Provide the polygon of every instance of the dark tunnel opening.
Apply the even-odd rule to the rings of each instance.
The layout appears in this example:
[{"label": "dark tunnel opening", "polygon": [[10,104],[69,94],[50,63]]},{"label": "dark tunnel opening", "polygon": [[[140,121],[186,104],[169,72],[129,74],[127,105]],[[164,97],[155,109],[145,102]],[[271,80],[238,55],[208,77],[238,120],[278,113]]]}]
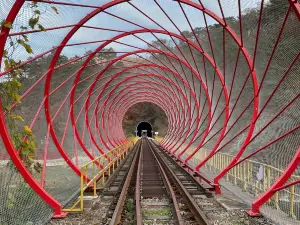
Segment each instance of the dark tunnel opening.
[{"label": "dark tunnel opening", "polygon": [[140,122],[137,126],[136,132],[137,130],[137,136],[141,137],[143,132],[143,131],[147,131],[147,136],[152,138],[152,127],[150,123],[146,122]]}]

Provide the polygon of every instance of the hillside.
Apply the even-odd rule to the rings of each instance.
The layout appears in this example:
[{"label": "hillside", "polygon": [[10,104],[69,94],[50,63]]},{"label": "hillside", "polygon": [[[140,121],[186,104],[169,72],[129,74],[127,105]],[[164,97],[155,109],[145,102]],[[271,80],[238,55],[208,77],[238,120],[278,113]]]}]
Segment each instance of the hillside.
[{"label": "hillside", "polygon": [[168,123],[166,115],[161,108],[154,104],[149,102],[144,102],[142,103],[138,103],[129,108],[129,109],[126,113],[123,120],[123,126],[125,134],[128,137],[135,135],[135,130],[138,123],[142,121],[146,121],[150,123],[152,126],[154,131],[155,131],[159,132],[159,136],[165,136],[167,132],[168,127]]}]

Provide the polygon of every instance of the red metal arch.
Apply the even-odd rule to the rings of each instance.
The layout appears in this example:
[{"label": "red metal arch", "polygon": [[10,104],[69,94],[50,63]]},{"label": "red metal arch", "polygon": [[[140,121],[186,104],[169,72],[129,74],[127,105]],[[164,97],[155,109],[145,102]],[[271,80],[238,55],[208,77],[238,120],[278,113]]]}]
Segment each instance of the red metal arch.
[{"label": "red metal arch", "polygon": [[[132,67],[128,67],[125,69],[119,72],[113,76],[111,80],[107,82],[104,86],[108,85],[115,77],[123,72],[124,72],[130,69],[135,68],[142,66],[151,66],[158,67],[162,69],[167,70],[173,73],[175,76],[180,77],[181,77],[180,75],[173,71],[172,71],[165,67],[156,65],[154,64],[142,64]],[[194,100],[195,100],[197,109],[199,109],[199,107],[197,103],[195,94],[192,90],[189,84],[185,82],[182,82],[191,90]],[[162,76],[157,76],[161,79],[163,79],[167,81],[172,83],[170,79],[167,79]],[[128,80],[128,78],[126,78],[115,87],[116,89],[120,83],[121,85],[124,80],[124,82]],[[182,90],[177,86],[177,90],[183,94]],[[105,89],[105,87],[101,92],[98,98],[98,100],[101,96],[101,95]],[[150,73],[147,75],[151,76],[155,75]],[[97,106],[95,110],[97,111],[98,105],[97,103]],[[106,107],[106,102],[104,104]],[[188,110],[190,110],[189,108],[188,106]],[[110,93],[109,96],[107,97],[110,97]],[[97,125],[97,120],[96,123]],[[188,103],[187,105],[189,105]]]},{"label": "red metal arch", "polygon": [[[169,87],[165,86],[164,87],[169,91],[165,94],[169,93],[173,95],[172,96],[176,98],[180,101],[178,97],[176,96],[174,92],[171,91]],[[136,83],[139,84],[146,83],[148,82],[150,84],[155,84],[159,86],[163,86],[159,83],[158,83],[150,81],[145,82],[141,81],[140,81]],[[122,90],[118,92],[118,93],[112,101],[111,105],[110,106],[115,102],[113,102],[122,92]],[[124,98],[130,91],[128,91],[120,97],[120,100]],[[183,94],[186,104],[189,104],[187,98]],[[104,119],[104,111],[102,111],[102,113],[101,117],[103,118],[102,121],[106,121]],[[134,84],[129,84],[131,85],[126,86],[126,90],[130,90],[128,89]],[[155,89],[156,91],[156,93],[154,91],[154,95],[161,90]],[[182,104],[180,104],[182,109],[184,110],[184,108]],[[176,85],[177,89],[181,89],[177,86]],[[106,107],[106,100],[104,104]],[[141,88],[136,88],[136,90],[140,89]],[[105,126],[102,126],[102,128],[105,128]],[[176,84],[172,83],[170,83],[174,85]],[[111,92],[115,90],[114,88]],[[176,104],[173,105],[176,107]],[[119,85],[116,86],[116,87],[117,88]],[[171,101],[173,100],[171,99],[170,99]],[[106,129],[109,130],[109,128]],[[130,76],[129,78],[131,78]],[[115,105],[117,105],[116,103]],[[142,88],[143,90],[143,87]]]},{"label": "red metal arch", "polygon": [[[26,97],[38,83],[45,79],[44,98],[32,122],[33,127],[44,104],[48,133],[47,141],[50,136],[60,154],[77,175],[81,174],[78,165],[73,163],[62,145],[66,134],[66,130],[70,119],[75,137],[74,143],[78,142],[84,153],[92,160],[96,156],[87,149],[87,144],[94,146],[101,155],[105,152],[100,145],[109,149],[126,142],[126,138],[122,130],[122,118],[129,107],[138,102],[147,101],[152,102],[160,106],[167,114],[170,126],[167,135],[161,145],[173,154],[178,153],[176,157],[184,164],[190,168],[189,160],[208,142],[207,137],[224,112],[225,117],[222,127],[211,137],[218,137],[208,156],[193,169],[198,174],[202,166],[232,140],[242,132],[247,131],[241,147],[233,159],[214,179],[213,184],[216,188],[216,192],[220,193],[219,181],[230,169],[264,149],[268,144],[242,159],[241,158],[247,147],[261,132],[253,136],[257,120],[279,86],[299,58],[299,53],[294,59],[263,107],[259,112],[259,95],[263,84],[259,86],[255,65],[257,45],[260,25],[262,18],[263,0],[261,4],[256,40],[253,57],[243,43],[242,23],[240,19],[240,37],[227,23],[222,10],[222,4],[218,1],[223,18],[219,17],[201,2],[197,3],[189,0],[179,0],[175,1],[180,7],[196,39],[196,43],[185,37],[185,36],[160,5],[155,1],[159,8],[175,27],[179,34],[167,30],[163,26],[134,5],[131,0],[118,0],[112,1],[100,7],[55,1],[52,2],[41,0],[44,4],[57,4],[65,6],[89,7],[94,10],[81,19],[77,24],[46,29],[48,31],[66,28],[71,28],[60,44],[52,49],[22,63],[17,67],[21,67],[49,53],[54,53],[48,71],[30,88],[23,94],[22,99]],[[127,31],[117,30],[119,34],[105,41],[91,53],[58,66],[56,65],[62,52],[66,47],[76,46],[68,43],[80,28],[88,27],[87,22],[95,16],[101,13],[109,13],[105,10],[126,2],[137,10],[144,16],[160,27],[161,29],[151,29],[140,25],[116,15],[113,16],[142,29]],[[230,104],[230,96],[225,79],[225,52],[223,56],[224,64],[224,71],[217,65],[212,48],[212,42],[208,28],[206,16],[210,17],[223,28],[223,35],[227,32],[238,47],[238,59],[241,53],[247,64],[249,71],[248,77],[233,107]],[[121,44],[138,49],[127,53],[122,52],[115,58],[108,61],[104,68],[83,80],[93,79],[92,84],[75,100],[75,92],[81,81],[81,74],[94,64],[90,65],[91,60],[95,58],[96,54],[112,43],[121,43],[117,39],[133,36],[155,49],[140,48],[127,42]],[[55,211],[56,216],[62,215],[61,206],[53,197],[47,193],[42,184],[38,183],[25,167],[18,155],[21,151],[14,148],[5,121],[5,114],[0,106],[0,133],[8,153],[23,177],[42,199],[48,203]],[[204,68],[206,59],[222,85],[220,94],[214,109],[212,107],[213,98],[210,93],[207,83],[202,80],[204,75],[199,72],[191,47],[203,56]],[[211,55],[204,51],[181,4],[202,11],[211,51]],[[267,201],[276,191],[297,183],[284,185],[299,164],[300,148],[280,178],[260,198],[253,202],[253,212],[258,213],[259,207]],[[111,79],[102,86],[97,88],[96,86],[102,79],[103,73],[111,69],[116,69],[116,63],[126,59],[131,56],[139,56],[146,53],[151,54],[158,62],[138,63],[132,66],[128,66],[113,74]],[[251,77],[253,92],[253,98],[230,128],[228,126],[232,114],[249,77]],[[80,68],[61,84],[51,91],[51,82],[54,78],[52,72],[81,59],[85,60]],[[70,110],[65,128],[64,136],[60,143],[53,127],[53,122],[69,97]],[[72,87],[55,114],[51,117],[49,99],[53,93],[58,91],[75,76]],[[219,146],[231,129],[252,103],[253,106],[251,122],[244,127],[226,143]],[[287,0],[289,7],[267,66],[267,71],[288,18],[292,11],[300,20],[300,6],[297,0]],[[41,31],[28,31],[9,34],[10,28],[3,26],[0,36],[0,52],[2,56],[8,37],[21,34],[34,34]],[[200,83],[200,91],[204,90],[206,98],[205,103],[201,103],[197,96],[194,81],[192,86],[186,75],[186,67]],[[120,79],[115,87],[110,87],[111,82],[116,81],[117,77],[135,69],[145,68],[161,70],[168,78],[160,72],[139,72],[130,77]],[[16,0],[5,20],[13,24],[17,15],[24,4],[26,0]],[[147,41],[136,35],[145,33],[153,35],[167,50],[160,50],[156,48]],[[156,35],[161,34],[168,36],[173,42],[177,50],[171,51]],[[188,60],[179,47],[174,38],[187,43],[192,60]],[[266,128],[273,120],[283,113],[285,109],[296,102],[300,95],[299,93],[282,108],[262,130]],[[195,150],[183,160],[182,157],[197,139],[198,134],[201,139]],[[222,94],[224,97],[223,110],[214,123],[215,113]],[[157,58],[154,54],[162,54],[168,61],[169,67]],[[80,112],[75,118],[74,107],[83,101]],[[140,80],[143,76],[159,78],[159,81]],[[78,123],[84,123],[84,128],[82,138],[79,132]],[[208,121],[206,129],[199,135],[199,130],[205,121]],[[88,129],[89,143],[85,143],[84,134],[85,129]],[[288,135],[300,127],[296,126],[285,134]],[[9,73],[11,71],[1,71],[0,77]],[[203,115],[203,109],[208,109],[207,117]],[[174,66],[173,62],[180,66],[181,72]],[[169,78],[167,73],[171,73],[175,80]],[[282,137],[278,137],[270,143],[274,143]],[[239,17],[241,17],[241,9],[239,4]],[[84,114],[84,121],[78,119]],[[167,85],[158,82],[165,80]],[[225,38],[222,46],[225,50]],[[104,92],[108,92],[107,96],[102,96]],[[266,71],[263,76],[262,84],[266,75]],[[96,96],[95,100],[91,101],[92,96]],[[131,79],[139,80],[132,83]],[[144,96],[135,96],[138,94],[144,94]],[[193,60],[195,67],[191,65]],[[87,97],[83,96],[87,91]],[[92,107],[95,107],[91,115]],[[146,86],[148,90],[143,90]],[[104,99],[104,104],[100,101]],[[184,144],[184,149],[180,150]]]},{"label": "red metal arch", "polygon": [[[178,101],[180,100],[175,93],[171,91],[169,87],[165,86],[164,85],[164,89],[165,87],[173,97],[174,99],[175,97]],[[105,127],[103,122],[105,121],[104,118],[104,111],[103,109],[101,116],[102,120],[102,128],[106,128]],[[121,89],[112,101],[110,105],[110,109],[113,103],[113,101],[121,94],[124,89],[122,91]],[[159,83],[153,82],[148,80],[149,84],[155,84],[159,86],[163,86]],[[125,92],[120,98],[121,99],[125,97],[128,93],[129,92]],[[133,85],[131,84],[127,86],[126,85],[126,90],[127,90]],[[183,94],[185,102],[188,104],[188,100],[187,99]],[[142,84],[146,82],[141,81],[139,82],[136,83],[138,84]],[[180,104],[182,109],[184,110],[183,104]],[[176,104],[174,104],[174,107],[176,107]],[[109,128],[106,129],[109,131]],[[113,90],[111,92],[115,90],[113,88]],[[105,109],[106,105],[105,105],[104,109]],[[179,88],[178,85],[177,88]],[[107,110],[110,111],[110,110],[111,109]],[[136,90],[138,90],[137,88]],[[174,83],[173,84],[174,86]]]}]

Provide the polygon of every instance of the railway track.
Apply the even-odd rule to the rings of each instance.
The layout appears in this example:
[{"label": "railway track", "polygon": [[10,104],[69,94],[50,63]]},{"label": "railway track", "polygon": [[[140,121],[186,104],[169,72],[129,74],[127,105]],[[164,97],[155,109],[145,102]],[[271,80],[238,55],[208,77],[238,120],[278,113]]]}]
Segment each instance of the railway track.
[{"label": "railway track", "polygon": [[149,143],[148,139],[143,139],[139,160],[139,162],[136,179],[136,194],[135,198],[136,204],[136,224],[140,225],[143,224],[176,224],[183,225],[184,223],[182,217],[180,213],[179,206],[175,194],[168,177],[163,167],[157,158],[152,149]]},{"label": "railway track", "polygon": [[[145,225],[180,224],[189,225],[222,224],[246,224],[249,218],[244,215],[242,211],[230,213],[214,198],[209,198],[213,195],[209,192],[209,188],[203,188],[199,182],[158,145],[147,139],[139,140],[121,163],[115,171],[112,167],[109,178],[105,183],[105,186],[98,189],[98,197],[92,199],[86,197],[85,204],[85,217],[80,214],[72,214],[63,224],[115,224],[128,225],[141,224]],[[265,220],[253,220],[248,224],[272,224]],[[231,199],[229,195],[228,200],[232,200],[234,207],[239,202]],[[61,225],[60,221],[56,222],[52,221],[48,224]],[[87,197],[94,193],[86,192]]]},{"label": "railway track", "polygon": [[113,174],[106,183],[106,184],[101,193],[102,200],[102,204],[107,206],[107,211],[105,217],[105,221],[101,221],[105,224],[109,224],[111,219],[113,221],[117,219],[115,217],[114,219],[115,213],[115,209],[121,206],[118,206],[119,199],[124,195],[124,188],[123,188],[127,183],[127,177],[126,175],[133,172],[132,164],[136,163],[137,157],[141,142],[140,141],[136,143],[136,144],[131,151],[124,161]]},{"label": "railway track", "polygon": [[[183,206],[182,212],[185,208],[184,216],[185,215],[184,221],[188,224],[193,224],[193,219],[197,220],[195,224],[203,225],[210,224],[208,220],[205,215],[196,202],[195,199],[200,198],[207,198],[212,197],[212,193],[207,190],[208,189],[203,188],[199,182],[184,169],[179,165],[168,155],[164,151],[160,150],[158,146],[152,142],[149,142],[149,144],[166,170],[169,177],[173,184],[174,189],[178,192],[177,196],[181,201]],[[191,219],[191,213],[195,217]]]},{"label": "railway track", "polygon": [[[153,224],[204,225],[209,224],[208,220],[194,200],[194,196],[210,196],[211,194],[206,190],[189,174],[173,161],[169,159],[167,155],[157,148],[156,144],[146,138],[144,138],[137,143],[136,152],[127,173],[126,178],[122,184],[122,189],[118,201],[114,206],[115,208],[110,224],[112,225],[123,224],[135,224],[140,225]],[[129,190],[135,190],[134,200],[135,206],[135,221],[128,223],[124,217],[126,213],[124,209]]]}]

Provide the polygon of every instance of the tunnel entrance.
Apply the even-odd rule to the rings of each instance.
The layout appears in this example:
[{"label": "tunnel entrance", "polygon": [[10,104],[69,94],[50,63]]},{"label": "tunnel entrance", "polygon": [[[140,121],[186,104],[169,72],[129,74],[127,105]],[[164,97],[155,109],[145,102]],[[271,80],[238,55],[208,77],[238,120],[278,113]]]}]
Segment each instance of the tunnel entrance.
[{"label": "tunnel entrance", "polygon": [[137,134],[137,136],[141,137],[143,135],[141,134],[146,132],[148,137],[152,137],[152,127],[150,123],[146,122],[140,122],[137,126],[136,130]]}]

